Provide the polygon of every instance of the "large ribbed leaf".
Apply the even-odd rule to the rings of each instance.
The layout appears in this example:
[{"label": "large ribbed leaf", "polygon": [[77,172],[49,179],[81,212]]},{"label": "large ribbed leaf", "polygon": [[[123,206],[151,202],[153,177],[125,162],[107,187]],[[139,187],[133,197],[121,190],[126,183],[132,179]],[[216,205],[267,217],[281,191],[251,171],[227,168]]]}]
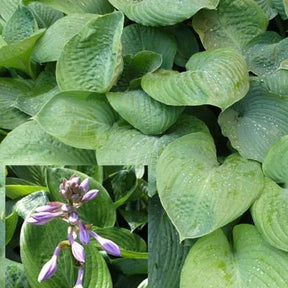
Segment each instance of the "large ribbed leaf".
[{"label": "large ribbed leaf", "polygon": [[180,288],[205,288],[209,287],[226,288],[257,288],[261,287],[278,288],[287,288],[288,276],[286,272],[286,268],[288,264],[288,254],[274,248],[267,243],[261,236],[254,226],[246,224],[242,224],[235,227],[233,231],[233,244],[227,239],[223,231],[219,230],[197,241],[191,249],[186,259],[181,276]]},{"label": "large ribbed leaf", "polygon": [[269,148],[281,137],[288,134],[288,71],[281,70],[272,74],[268,74],[258,78],[252,79],[250,91],[246,97],[232,107],[220,114],[219,121],[223,134],[228,137],[232,145],[243,157],[256,160],[262,162]]},{"label": "large ribbed leaf", "polygon": [[62,1],[56,0],[23,0],[23,4],[28,4],[32,2],[39,2],[52,7],[53,8],[61,11],[65,13],[65,14],[82,13],[88,13],[103,14],[108,13],[113,11],[113,7],[111,6],[107,0],[82,0],[78,1],[72,0],[60,0]]},{"label": "large ribbed leaf", "polygon": [[161,153],[166,145],[177,138],[192,132],[205,131],[209,131],[205,124],[196,118],[188,115],[182,115],[179,119],[171,128],[167,130],[166,134],[162,136],[151,136],[145,135],[130,126],[115,126],[111,129],[106,131],[106,133],[102,135],[103,138],[101,142],[97,142],[96,150],[97,162],[101,165],[143,165],[150,164],[155,166],[158,157]]},{"label": "large ribbed leaf", "polygon": [[20,70],[26,73],[33,78],[34,74],[31,67],[30,58],[36,42],[43,34],[45,30],[40,30],[35,33],[29,37],[19,42],[8,45],[0,46],[0,67],[4,67],[15,68]]},{"label": "large ribbed leaf", "polygon": [[133,90],[135,91],[117,92],[111,92],[106,95],[112,107],[128,122],[134,127],[141,131],[143,134],[154,135],[160,134],[167,130],[168,128],[176,122],[179,116],[183,111],[185,107],[168,106],[155,100],[148,95],[142,90]]},{"label": "large ribbed leaf", "polygon": [[63,13],[48,6],[39,2],[34,2],[30,4],[29,4],[28,8],[32,13],[34,17],[37,22],[39,28],[47,28],[52,25],[56,21],[64,16]]},{"label": "large ribbed leaf", "polygon": [[61,90],[78,90],[95,92],[100,93],[107,92],[115,83],[122,69],[121,46],[121,36],[123,27],[124,17],[121,12],[116,12],[93,19],[76,35],[66,43],[57,64],[57,68],[56,73],[58,85]]},{"label": "large ribbed leaf", "polygon": [[254,73],[254,74],[259,75],[275,71],[279,68],[281,62],[288,58],[288,38],[283,39],[280,35],[272,31],[268,31],[254,38],[247,46],[245,50],[245,56],[247,63],[248,69]]},{"label": "large ribbed leaf", "polygon": [[[271,0],[252,0],[255,2],[262,8],[265,13],[266,17],[270,20],[274,18],[277,14],[278,12],[274,7],[273,2],[275,1]],[[275,0],[277,1],[279,0]]]},{"label": "large ribbed leaf", "polygon": [[[63,288],[72,287],[75,285],[77,277],[77,268],[73,260],[72,253],[68,250],[63,249],[60,253],[58,260],[58,267],[56,273],[48,280],[40,283],[37,281],[38,275],[42,267],[52,256],[54,249],[60,241],[67,240],[67,223],[59,219],[42,226],[36,226],[25,222],[22,227],[20,243],[21,251],[21,256],[28,280],[32,288]],[[89,245],[85,245],[86,258],[85,267],[84,287],[91,288],[112,288],[112,283],[109,272],[104,259],[99,253],[92,240]]]},{"label": "large ribbed leaf", "polygon": [[143,26],[139,24],[132,24],[124,28],[122,37],[123,51],[123,55],[134,55],[144,50],[156,52],[162,56],[162,69],[171,69],[176,52],[176,42],[173,36],[167,32],[161,29],[153,27],[149,27]]},{"label": "large ribbed leaf", "polygon": [[30,94],[31,86],[28,81],[22,81],[18,79],[4,78],[0,78],[0,127],[4,129],[13,129],[19,125],[27,121],[29,116],[18,109],[17,108],[17,101],[19,97],[27,96]]},{"label": "large ribbed leaf", "polygon": [[178,243],[180,242],[178,233],[165,212],[160,203],[158,196],[154,196],[151,200],[149,207],[149,229],[148,234],[149,240],[149,287],[157,287],[162,288],[166,287],[173,288],[179,288],[180,278],[180,273],[186,256],[189,251],[190,247],[184,243]]},{"label": "large ribbed leaf", "polygon": [[11,44],[25,39],[32,35],[35,31],[37,27],[37,25],[32,13],[27,7],[23,6],[18,6],[17,10],[15,12],[7,22],[4,27],[2,32],[2,36],[5,41],[9,44]]},{"label": "large ribbed leaf", "polygon": [[244,159],[237,154],[233,154],[226,158],[225,162],[220,166],[217,160],[213,139],[209,133],[200,132],[190,134],[182,137],[176,140],[167,146],[161,155],[157,165],[156,175],[158,192],[163,206],[172,222],[178,231],[181,240],[188,238],[196,238],[210,233],[234,220],[245,212],[251,205],[263,188],[263,177],[261,166],[256,162]]},{"label": "large ribbed leaf", "polygon": [[0,15],[6,22],[11,17],[16,10],[18,6],[18,4],[22,1],[20,0],[0,0]]},{"label": "large ribbed leaf", "polygon": [[210,104],[225,109],[245,96],[248,91],[249,84],[248,73],[245,60],[239,53],[232,49],[228,48],[223,48],[216,50],[197,53],[192,56],[186,65],[188,71],[180,73],[176,71],[171,71],[161,70],[155,73],[149,73],[144,76],[142,80],[142,87],[147,94],[159,101],[168,105],[197,105]]},{"label": "large ribbed leaf", "polygon": [[19,126],[11,132],[8,135],[0,144],[0,162],[5,164],[22,165],[26,164],[37,165],[41,164],[46,165],[55,164],[53,165],[77,164],[95,164],[96,160],[92,151],[76,149],[70,146],[67,146],[43,131],[35,121],[30,121]]},{"label": "large ribbed leaf", "polygon": [[201,0],[197,1],[183,0],[179,1],[171,0],[125,0],[109,0],[110,3],[118,9],[124,12],[127,17],[132,20],[143,25],[151,26],[170,25],[181,22],[189,18],[202,8],[214,9],[218,6],[219,0]]},{"label": "large ribbed leaf", "polygon": [[205,49],[212,50],[217,48],[229,46],[237,49],[241,51],[249,41],[266,30],[268,23],[268,19],[265,15],[263,10],[252,0],[221,0],[217,10],[212,11],[202,10],[193,18],[193,27],[199,35]]},{"label": "large ribbed leaf", "polygon": [[288,10],[288,1],[286,0],[272,0],[273,4],[275,8],[278,12],[280,14],[281,18],[285,20],[286,18],[287,20]]},{"label": "large ribbed leaf", "polygon": [[268,243],[269,242],[272,246],[285,251],[288,251],[288,217],[287,213],[288,205],[288,189],[284,189],[279,186],[274,182],[268,178],[266,178],[265,187],[262,194],[255,202],[251,210],[253,219],[256,226],[258,230],[262,235]]},{"label": "large ribbed leaf", "polygon": [[59,59],[62,50],[67,42],[74,36],[81,31],[86,24],[93,19],[97,19],[97,16],[92,14],[73,14],[65,17],[57,21],[50,27],[47,30],[41,39],[37,43],[34,50],[33,54],[33,58],[40,63],[55,61]]},{"label": "large ribbed leaf", "polygon": [[36,120],[45,131],[58,139],[62,142],[73,147],[88,149],[94,149],[98,140],[101,140],[102,136],[102,131],[108,130],[116,120],[115,113],[107,101],[105,96],[87,92],[61,92],[50,100],[40,111],[35,117]]},{"label": "large ribbed leaf", "polygon": [[278,183],[285,184],[287,187],[288,181],[288,135],[286,135],[282,137],[270,148],[265,156],[263,164],[263,168],[264,174]]}]

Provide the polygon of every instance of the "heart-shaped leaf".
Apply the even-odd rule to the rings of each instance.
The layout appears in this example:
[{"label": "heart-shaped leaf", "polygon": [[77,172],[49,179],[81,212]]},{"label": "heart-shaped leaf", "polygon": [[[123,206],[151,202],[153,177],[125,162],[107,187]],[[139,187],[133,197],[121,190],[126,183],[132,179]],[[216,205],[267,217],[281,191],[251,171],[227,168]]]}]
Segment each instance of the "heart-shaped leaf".
[{"label": "heart-shaped leaf", "polygon": [[216,10],[209,11],[205,10],[200,11],[193,19],[193,28],[198,33],[203,45],[206,50],[211,50],[229,46],[241,51],[243,50],[249,41],[266,30],[269,22],[263,10],[252,0],[221,0],[219,5]]},{"label": "heart-shaped leaf", "polygon": [[[46,132],[50,134],[66,144],[74,147],[86,149],[95,149],[96,142],[102,138],[102,131],[105,131],[111,128],[116,119],[115,113],[107,101],[104,95],[92,94],[88,92],[72,92],[64,92],[60,93],[51,99],[40,111],[35,117],[36,120]],[[51,113],[53,113],[53,117],[51,117]]]},{"label": "heart-shaped leaf", "polygon": [[68,179],[74,174],[80,177],[82,182],[85,178],[89,178],[89,190],[96,189],[100,191],[93,200],[89,201],[79,208],[79,218],[83,220],[87,223],[93,224],[100,227],[109,227],[114,225],[116,217],[115,207],[108,193],[104,187],[91,177],[83,173],[74,170],[62,168],[48,168],[46,174],[47,183],[50,193],[50,200],[54,201],[58,201],[62,202],[63,199],[59,191],[59,186],[62,182],[64,178]]},{"label": "heart-shaped leaf", "polygon": [[[253,0],[255,2],[260,6],[265,13],[266,17],[270,20],[274,18],[278,13],[278,12],[274,7],[273,3],[275,0]],[[276,0],[277,1],[279,1],[280,0]]]},{"label": "heart-shaped leaf", "polygon": [[286,20],[288,17],[287,18],[288,12],[288,4],[287,0],[272,0],[273,4],[273,5],[280,15],[282,19]]},{"label": "heart-shaped leaf", "polygon": [[44,31],[45,30],[41,29],[36,32],[29,37],[25,39],[15,43],[8,45],[0,46],[0,67],[4,67],[15,68],[27,73],[30,77],[34,78],[34,73],[31,66],[30,59],[35,45],[37,40],[43,35]]},{"label": "heart-shaped leaf", "polygon": [[[42,267],[52,256],[54,250],[59,242],[67,239],[67,223],[59,219],[56,219],[49,223],[42,226],[36,226],[25,222],[22,227],[20,240],[21,254],[21,258],[23,262],[27,277],[32,288],[63,288],[72,287],[75,285],[77,277],[77,268],[74,263],[71,252],[63,249],[60,253],[58,260],[58,267],[56,273],[48,280],[40,283],[37,281],[38,275]],[[85,245],[86,258],[85,267],[84,287],[91,288],[112,288],[112,283],[109,272],[105,262],[92,241],[91,241],[89,245]]]},{"label": "heart-shaped leaf", "polygon": [[251,209],[253,220],[258,230],[262,235],[267,242],[273,246],[284,251],[288,251],[288,221],[287,212],[288,206],[288,188],[284,189],[279,186],[274,182],[268,178],[266,178],[265,185],[263,192],[259,198],[255,202]]},{"label": "heart-shaped leaf", "polygon": [[154,196],[150,201],[149,210],[149,243],[149,283],[150,287],[160,287],[179,288],[181,269],[184,263],[186,256],[191,247],[180,242],[178,233],[173,225],[170,221],[160,203],[158,196]]},{"label": "heart-shaped leaf", "polygon": [[149,26],[172,25],[183,21],[189,18],[202,8],[214,9],[218,6],[219,0],[200,0],[196,2],[194,1],[192,2],[188,0],[181,1],[165,0],[128,0],[124,1],[120,0],[109,0],[109,2],[119,10],[123,11],[126,16],[130,19],[134,21],[143,25]]},{"label": "heart-shaped leaf", "polygon": [[17,79],[7,78],[0,78],[0,124],[1,128],[8,129],[13,129],[20,125],[24,123],[28,120],[29,116],[18,109],[17,108],[17,100],[21,97],[29,96],[31,88],[31,84],[29,81],[25,81]]},{"label": "heart-shaped leaf", "polygon": [[272,31],[268,31],[256,37],[251,41],[250,41],[245,50],[245,55],[248,67],[248,69],[257,75],[260,75],[274,71],[278,69],[282,61],[288,58],[287,54],[288,50],[287,46],[288,44],[288,38],[283,39],[280,35]]},{"label": "heart-shaped leaf", "polygon": [[170,106],[166,105],[155,100],[148,95],[142,90],[133,90],[135,91],[117,92],[111,92],[106,95],[112,107],[128,122],[134,127],[141,131],[143,134],[154,135],[160,134],[167,130],[169,127],[175,123],[180,115],[183,111],[185,107],[180,107]]},{"label": "heart-shaped leaf", "polygon": [[17,9],[13,15],[9,19],[5,25],[2,32],[2,36],[5,41],[9,44],[15,43],[17,42],[25,39],[32,35],[35,31],[37,27],[37,24],[34,18],[32,13],[27,7],[19,5]]},{"label": "heart-shaped leaf", "polygon": [[53,24],[55,22],[64,16],[63,13],[48,6],[39,2],[32,2],[28,7],[29,9],[32,13],[34,17],[37,22],[39,28],[47,28]]},{"label": "heart-shaped leaf", "polygon": [[61,90],[65,90],[88,91],[100,93],[107,92],[115,83],[122,69],[121,46],[121,36],[123,28],[124,17],[121,12],[114,12],[91,20],[82,30],[68,41],[64,47],[57,63],[56,75],[58,84]]},{"label": "heart-shaped leaf", "polygon": [[194,54],[190,59],[186,65],[188,71],[180,73],[176,71],[168,71],[164,70],[154,73],[148,73],[142,79],[142,88],[148,95],[161,102],[168,105],[198,105],[209,104],[225,109],[245,96],[248,91],[249,84],[248,77],[248,72],[244,58],[239,53],[232,49],[228,48],[223,48],[212,51],[207,51]]},{"label": "heart-shaped leaf", "polygon": [[232,145],[243,157],[256,160],[262,162],[269,148],[281,137],[288,134],[288,85],[288,71],[280,70],[272,74],[263,75],[262,77],[252,79],[250,85],[250,90],[246,97],[225,111],[220,115],[218,120],[224,135],[228,137]]},{"label": "heart-shaped leaf", "polygon": [[77,149],[66,145],[60,142],[55,138],[46,133],[39,126],[35,121],[30,121],[19,126],[11,132],[9,134],[0,144],[0,155],[1,163],[17,165],[29,164],[34,165],[45,164],[49,165],[54,164],[54,165],[77,164],[95,164],[96,162],[94,153],[91,151]]},{"label": "heart-shaped leaf", "polygon": [[217,158],[213,139],[209,133],[201,132],[186,135],[169,144],[162,153],[158,162],[156,172],[157,186],[160,199],[165,210],[178,231],[181,240],[188,238],[196,238],[210,233],[234,220],[245,212],[251,205],[257,197],[263,188],[263,177],[261,166],[256,162],[244,159],[237,154],[233,154],[226,158],[225,162],[220,167]]},{"label": "heart-shaped leaf", "polygon": [[83,0],[79,1],[69,0],[60,0],[62,1],[54,0],[23,0],[23,4],[28,4],[34,2],[38,2],[50,6],[55,9],[59,10],[65,13],[66,14],[83,13],[104,14],[109,13],[113,11],[113,7],[111,6],[107,0]]},{"label": "heart-shaped leaf", "polygon": [[288,257],[287,253],[274,248],[267,243],[261,236],[254,226],[246,224],[235,226],[233,233],[233,244],[228,240],[222,230],[219,230],[198,240],[191,249],[186,259],[181,275],[180,288],[205,288],[209,287],[226,288],[257,288],[261,287],[278,288],[286,288],[288,281],[288,275],[285,271],[288,264]]},{"label": "heart-shaped leaf", "polygon": [[93,19],[97,19],[97,15],[89,14],[79,14],[75,13],[62,18],[54,23],[51,27],[49,27],[41,39],[37,43],[34,50],[33,55],[33,59],[40,63],[50,62],[58,60],[63,49],[66,43],[74,36],[80,32],[87,23]]},{"label": "heart-shaped leaf", "polygon": [[173,36],[168,32],[158,28],[152,27],[143,26],[139,24],[134,24],[126,26],[123,30],[122,40],[123,50],[123,55],[134,55],[144,50],[156,52],[162,56],[162,69],[171,69],[173,65],[173,61],[176,53],[176,42]]}]

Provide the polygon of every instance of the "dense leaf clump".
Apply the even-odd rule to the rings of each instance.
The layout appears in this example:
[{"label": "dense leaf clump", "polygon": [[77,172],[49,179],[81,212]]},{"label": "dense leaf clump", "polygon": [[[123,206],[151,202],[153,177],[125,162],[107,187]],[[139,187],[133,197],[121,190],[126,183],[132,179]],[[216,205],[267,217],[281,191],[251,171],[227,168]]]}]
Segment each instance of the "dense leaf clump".
[{"label": "dense leaf clump", "polygon": [[[149,191],[142,192],[150,196],[149,221],[149,287],[156,288],[261,287],[288,288],[288,279],[284,268],[288,263],[288,189],[288,56],[287,51],[288,5],[286,0],[83,0],[0,0],[0,162],[6,165],[56,165],[62,168],[45,168],[46,182],[34,183],[47,186],[53,199],[52,175],[61,173],[64,165],[149,165]],[[139,215],[134,219],[135,208],[132,204],[120,209],[136,188],[117,190],[115,183],[125,186],[122,173],[117,172],[111,183],[115,192],[112,212],[99,220],[95,214],[96,225],[105,229],[114,225],[117,208],[133,230],[147,223]],[[147,281],[132,271],[143,271],[144,263],[113,261],[114,269],[122,273],[114,287],[148,287]],[[35,275],[26,266],[32,265],[36,269],[47,255],[30,264],[33,246],[44,249],[40,243],[33,243],[34,228],[23,225],[21,251],[27,278],[32,287],[41,287],[34,281]],[[6,217],[6,241],[10,243],[16,229],[20,208],[11,210]],[[24,186],[20,192],[14,187],[8,187],[6,193],[10,200],[36,193],[17,181]],[[98,255],[92,254],[90,261],[100,264],[104,276],[110,278],[105,261]],[[91,275],[96,272],[92,270],[85,287],[104,287],[99,275],[94,279]],[[58,287],[72,286],[75,276],[71,271],[72,279],[58,277]],[[24,270],[18,264],[17,274]],[[68,254],[65,261],[71,262]]]}]

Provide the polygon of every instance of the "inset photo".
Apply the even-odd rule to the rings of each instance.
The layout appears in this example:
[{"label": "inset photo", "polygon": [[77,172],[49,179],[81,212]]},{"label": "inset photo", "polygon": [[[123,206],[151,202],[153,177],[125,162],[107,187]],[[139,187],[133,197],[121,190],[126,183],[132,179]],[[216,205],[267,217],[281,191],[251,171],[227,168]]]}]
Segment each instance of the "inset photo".
[{"label": "inset photo", "polygon": [[6,199],[6,215],[5,219],[6,229],[5,241],[6,247],[5,270],[5,288],[54,288],[104,288],[145,287],[148,277],[147,229],[148,215],[148,198],[147,167],[141,166],[71,166],[67,165],[62,167],[42,166],[6,166],[6,175],[5,191]]}]

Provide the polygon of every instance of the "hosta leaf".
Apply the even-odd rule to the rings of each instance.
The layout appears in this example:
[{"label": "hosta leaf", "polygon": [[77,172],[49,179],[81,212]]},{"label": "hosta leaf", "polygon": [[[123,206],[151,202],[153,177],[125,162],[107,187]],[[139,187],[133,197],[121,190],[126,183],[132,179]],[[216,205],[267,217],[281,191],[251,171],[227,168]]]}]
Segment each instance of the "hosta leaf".
[{"label": "hosta leaf", "polygon": [[[192,29],[187,26],[183,24],[178,24],[180,25],[170,26],[166,27],[167,30],[175,36],[177,44],[177,50],[174,61],[177,65],[184,68],[191,55],[199,51],[199,46],[196,38],[194,32],[193,34]],[[162,67],[165,69],[169,69],[169,67]]]},{"label": "hosta leaf", "polygon": [[33,55],[34,60],[40,63],[55,61],[59,59],[62,50],[67,42],[74,36],[81,31],[86,24],[93,19],[97,19],[97,15],[89,14],[72,14],[58,20],[52,25],[47,30],[41,39],[37,43],[34,50]]},{"label": "hosta leaf", "polygon": [[78,90],[102,93],[108,91],[115,83],[122,69],[121,46],[121,35],[123,27],[124,17],[121,12],[116,12],[93,19],[76,35],[66,43],[57,64],[56,76],[60,90]]},{"label": "hosta leaf", "polygon": [[8,215],[5,219],[5,245],[7,245],[9,243],[13,236],[16,229],[18,220],[18,216],[16,212],[14,211],[12,211],[12,213]]},{"label": "hosta leaf", "polygon": [[[74,147],[88,149],[94,149],[98,140],[103,136],[101,132],[110,128],[116,120],[115,112],[112,109],[106,99],[103,95],[92,94],[88,92],[62,92],[51,99],[40,111],[35,117],[37,121],[45,131],[66,144]],[[50,116],[52,112],[53,117]]]},{"label": "hosta leaf", "polygon": [[259,198],[255,202],[251,209],[253,220],[258,230],[262,235],[266,241],[276,248],[286,251],[288,251],[288,219],[287,215],[288,203],[288,189],[284,189],[279,186],[274,182],[268,178],[266,178],[265,187],[263,192]]},{"label": "hosta leaf", "polygon": [[222,0],[216,10],[211,11],[203,10],[198,13],[193,19],[193,27],[199,35],[203,45],[206,50],[212,50],[217,48],[230,46],[241,51],[245,48],[246,44],[256,36],[264,32],[267,27],[269,22],[262,9],[252,0]]},{"label": "hosta leaf", "polygon": [[3,29],[2,34],[3,39],[9,44],[11,44],[25,39],[32,35],[35,31],[37,27],[37,25],[32,13],[30,11],[27,7],[23,6],[20,5],[15,12],[7,22]]},{"label": "hosta leaf", "polygon": [[[262,8],[265,13],[266,17],[270,20],[274,18],[277,14],[278,13],[276,9],[275,9],[273,4],[274,0],[252,0],[255,2]],[[278,1],[280,0],[275,0]]]},{"label": "hosta leaf", "polygon": [[108,13],[113,11],[113,7],[111,6],[107,0],[83,0],[79,1],[69,0],[60,0],[62,1],[54,0],[23,0],[23,4],[28,4],[34,2],[39,2],[52,7],[53,8],[61,11],[65,13],[65,14],[82,13],[88,13],[103,14]]},{"label": "hosta leaf", "polygon": [[123,55],[134,55],[144,50],[156,52],[162,56],[162,69],[171,69],[176,52],[177,45],[175,40],[173,36],[167,32],[161,29],[157,28],[143,26],[139,24],[133,24],[125,27],[123,31],[122,39],[123,51]]},{"label": "hosta leaf", "polygon": [[280,14],[281,18],[285,20],[287,19],[288,11],[288,4],[287,0],[272,0],[273,4],[275,8],[278,12]]},{"label": "hosta leaf", "polygon": [[67,146],[43,131],[35,121],[30,121],[19,126],[15,129],[4,139],[0,145],[0,155],[1,163],[17,165],[29,164],[33,165],[45,164],[49,165],[54,164],[54,165],[77,164],[95,164],[96,161],[92,151],[82,150]]},{"label": "hosta leaf", "polygon": [[[72,287],[75,285],[77,277],[77,268],[73,261],[73,258],[71,252],[63,249],[60,253],[58,260],[58,267],[56,273],[48,280],[40,283],[37,281],[38,275],[42,267],[52,256],[54,250],[59,242],[67,239],[67,223],[59,219],[42,226],[35,226],[25,222],[22,227],[20,240],[21,256],[28,280],[32,288],[63,288]],[[103,258],[91,241],[90,245],[85,245],[86,258],[85,267],[84,287],[91,288],[112,288],[112,284],[109,271]]]},{"label": "hosta leaf", "polygon": [[128,122],[134,127],[141,131],[143,134],[154,135],[160,134],[167,130],[168,128],[176,122],[179,116],[183,111],[185,107],[168,106],[157,101],[152,98],[143,91],[141,90],[133,90],[135,91],[117,92],[111,92],[106,95],[112,107]]},{"label": "hosta leaf", "polygon": [[124,1],[120,0],[109,0],[109,2],[119,10],[123,11],[126,16],[130,19],[140,24],[149,26],[170,25],[181,22],[189,18],[202,8],[214,9],[218,6],[219,0],[201,0],[196,2],[194,1],[192,2],[188,0],[180,1],[164,0],[128,0]]},{"label": "hosta leaf", "polygon": [[5,288],[30,288],[27,278],[25,274],[23,265],[22,264],[18,262],[12,261],[6,258],[6,259],[1,260],[4,262],[0,262],[1,267],[5,268]]},{"label": "hosta leaf", "polygon": [[245,96],[248,91],[249,84],[248,77],[248,73],[245,61],[239,53],[229,48],[223,48],[217,50],[198,53],[192,56],[186,65],[188,71],[183,72],[160,70],[159,72],[146,74],[142,79],[142,87],[146,93],[158,101],[168,105],[198,105],[209,104],[225,109]]},{"label": "hosta leaf", "polygon": [[9,184],[11,185],[6,185],[6,196],[12,199],[14,199],[22,197],[30,194],[34,192],[42,190],[46,190],[46,187],[41,186],[27,185],[13,185]]},{"label": "hosta leaf", "polygon": [[83,173],[71,169],[57,168],[51,168],[46,170],[47,172],[46,176],[47,182],[48,187],[50,192],[50,200],[54,201],[58,201],[62,202],[63,198],[60,194],[59,190],[59,186],[62,182],[64,178],[68,179],[74,174],[80,177],[82,182],[85,178],[89,178],[89,190],[95,189],[99,190],[97,197],[91,200],[81,207],[79,209],[79,218],[88,223],[96,225],[100,227],[109,227],[114,225],[116,217],[115,207],[112,200],[104,187],[94,179]]},{"label": "hosta leaf", "polygon": [[145,135],[129,126],[116,126],[106,132],[103,136],[102,142],[98,142],[96,148],[96,154],[99,165],[145,165],[150,164],[155,165],[158,157],[161,153],[166,145],[181,136],[197,131],[207,131],[205,124],[193,116],[183,115],[167,132],[164,136],[151,136]]},{"label": "hosta leaf", "polygon": [[52,25],[56,21],[64,16],[63,13],[39,2],[32,2],[28,7],[29,9],[32,13],[34,17],[37,22],[39,28],[47,28]]},{"label": "hosta leaf", "polygon": [[7,78],[0,78],[0,124],[1,128],[8,129],[13,129],[28,120],[29,116],[18,109],[17,108],[17,101],[19,97],[28,96],[30,93],[31,87],[30,82],[17,79]]},{"label": "hosta leaf", "polygon": [[160,203],[158,196],[154,196],[151,201],[149,207],[149,229],[148,234],[149,240],[149,283],[150,287],[160,287],[179,288],[180,276],[181,269],[184,263],[185,258],[191,246],[186,246],[185,243],[179,243],[180,241],[178,233],[173,225],[170,221]]},{"label": "hosta leaf", "polygon": [[141,77],[147,73],[156,71],[161,65],[162,59],[161,55],[154,52],[148,51],[141,51],[134,55],[136,56],[126,55],[123,59],[124,65],[122,74],[117,82],[117,86],[111,91],[124,91],[128,89],[134,89],[134,87],[138,88],[141,84]]},{"label": "hosta leaf", "polygon": [[219,117],[219,122],[223,134],[228,137],[232,145],[243,157],[256,160],[262,162],[269,148],[281,137],[288,134],[288,104],[287,90],[288,78],[288,71],[282,70],[251,80],[250,90],[246,97],[232,107],[223,112]]},{"label": "hosta leaf", "polygon": [[235,226],[233,233],[233,243],[232,245],[221,230],[219,230],[197,241],[191,249],[186,259],[181,275],[180,288],[190,288],[192,282],[193,288],[205,288],[209,287],[226,288],[238,287],[239,288],[256,288],[260,287],[279,288],[283,288],[287,287],[288,277],[285,271],[288,261],[288,254],[274,248],[267,243],[261,236],[254,226],[246,224]]},{"label": "hosta leaf", "polygon": [[20,70],[26,73],[33,78],[34,74],[31,67],[30,58],[36,42],[43,34],[45,30],[39,30],[29,37],[21,41],[9,45],[5,45],[0,47],[0,67],[4,67],[15,68]]},{"label": "hosta leaf", "polygon": [[288,181],[288,135],[286,135],[282,137],[270,148],[265,156],[263,164],[263,171],[265,175],[272,179],[277,183],[285,184],[287,187]]},{"label": "hosta leaf", "polygon": [[5,22],[13,15],[17,8],[19,3],[22,1],[20,0],[0,0],[0,15],[5,21]]},{"label": "hosta leaf", "polygon": [[287,49],[288,42],[288,38],[282,39],[276,32],[268,31],[254,38],[247,46],[245,52],[245,56],[249,70],[253,72],[254,74],[259,75],[275,71],[278,69],[282,61],[288,58],[288,47]]},{"label": "hosta leaf", "polygon": [[256,162],[244,159],[237,154],[233,154],[226,158],[223,164],[220,166],[217,160],[216,152],[213,139],[209,133],[199,132],[184,136],[176,140],[167,146],[161,155],[157,165],[156,175],[158,192],[162,204],[169,217],[179,233],[180,239],[195,238],[205,235],[229,223],[244,213],[251,205],[263,188],[263,175],[260,165]]}]

